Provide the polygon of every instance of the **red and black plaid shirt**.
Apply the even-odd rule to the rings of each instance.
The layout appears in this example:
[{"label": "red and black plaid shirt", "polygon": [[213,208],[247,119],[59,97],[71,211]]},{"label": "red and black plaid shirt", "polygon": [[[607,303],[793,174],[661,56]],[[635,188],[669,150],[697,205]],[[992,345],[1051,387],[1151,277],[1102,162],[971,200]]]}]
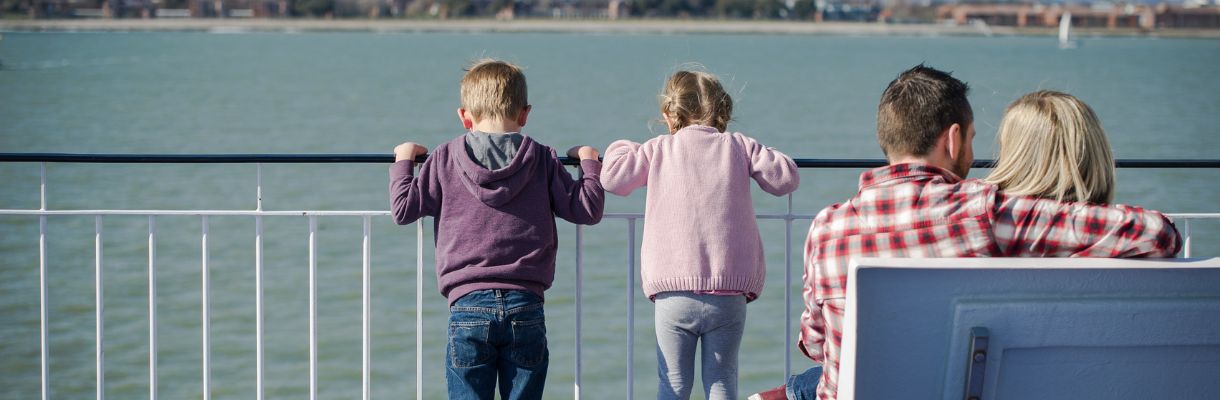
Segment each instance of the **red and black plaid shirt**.
[{"label": "red and black plaid shirt", "polygon": [[1005,196],[995,186],[976,179],[963,180],[949,171],[925,164],[898,164],[870,170],[861,175],[858,193],[845,203],[831,206],[821,211],[812,223],[805,246],[804,283],[803,295],[806,307],[802,315],[799,347],[811,359],[824,365],[824,371],[818,389],[819,399],[836,400],[848,265],[856,257],[1025,257],[1048,256],[1111,257],[1171,257],[1179,251],[1182,241],[1171,220],[1160,213],[1129,206],[1102,206],[1083,203],[1066,203],[1038,198]]}]

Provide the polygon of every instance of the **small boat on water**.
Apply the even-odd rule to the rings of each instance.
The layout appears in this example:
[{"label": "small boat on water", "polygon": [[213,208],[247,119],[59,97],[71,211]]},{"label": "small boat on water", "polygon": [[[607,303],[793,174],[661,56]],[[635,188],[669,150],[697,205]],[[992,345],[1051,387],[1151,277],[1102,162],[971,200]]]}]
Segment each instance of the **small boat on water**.
[{"label": "small boat on water", "polygon": [[1072,49],[1077,47],[1077,42],[1071,32],[1071,12],[1064,12],[1060,18],[1059,27],[1059,49]]}]

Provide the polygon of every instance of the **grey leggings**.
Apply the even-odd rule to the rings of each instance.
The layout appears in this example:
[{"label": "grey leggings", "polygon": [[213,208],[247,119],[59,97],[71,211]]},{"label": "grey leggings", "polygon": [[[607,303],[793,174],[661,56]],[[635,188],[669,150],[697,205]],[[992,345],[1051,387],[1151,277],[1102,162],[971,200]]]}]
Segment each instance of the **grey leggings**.
[{"label": "grey leggings", "polygon": [[738,356],[746,315],[746,302],[744,296],[732,296],[705,294],[696,294],[692,292],[663,292],[655,297],[655,325],[657,340],[658,378],[658,399],[688,399],[693,386],[696,345],[701,342],[702,380],[707,399],[737,399]]}]

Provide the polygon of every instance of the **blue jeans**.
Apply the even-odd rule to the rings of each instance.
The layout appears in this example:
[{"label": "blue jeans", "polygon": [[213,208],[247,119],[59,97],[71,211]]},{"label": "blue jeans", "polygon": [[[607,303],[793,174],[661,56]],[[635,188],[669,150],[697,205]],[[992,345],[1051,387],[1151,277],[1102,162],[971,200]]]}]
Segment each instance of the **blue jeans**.
[{"label": "blue jeans", "polygon": [[822,373],[822,366],[815,366],[798,375],[793,375],[789,377],[786,383],[786,396],[788,400],[817,400],[817,389]]},{"label": "blue jeans", "polygon": [[529,292],[494,289],[475,291],[461,297],[450,306],[446,371],[448,398],[454,400],[477,399],[493,399],[498,385],[501,399],[541,399],[548,366],[548,356],[543,301],[540,297]]},{"label": "blue jeans", "polygon": [[711,400],[737,399],[738,355],[746,317],[746,301],[744,296],[736,295],[728,296],[687,292],[662,292],[655,297],[655,325],[657,340],[658,375],[659,381],[657,399],[689,399],[694,383],[694,364],[697,344],[701,349],[702,379],[705,396]]}]

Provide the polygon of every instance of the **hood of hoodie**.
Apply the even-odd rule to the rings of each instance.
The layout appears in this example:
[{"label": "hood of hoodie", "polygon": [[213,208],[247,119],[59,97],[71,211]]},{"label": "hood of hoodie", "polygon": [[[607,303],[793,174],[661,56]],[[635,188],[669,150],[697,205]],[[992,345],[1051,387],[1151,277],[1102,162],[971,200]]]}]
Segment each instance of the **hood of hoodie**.
[{"label": "hood of hoodie", "polygon": [[475,197],[488,206],[498,207],[509,202],[523,191],[523,189],[531,180],[542,159],[539,155],[539,145],[528,136],[523,135],[521,143],[513,159],[505,167],[495,170],[488,170],[470,158],[465,152],[464,135],[449,142],[449,153],[461,170],[461,179],[464,187]]}]

